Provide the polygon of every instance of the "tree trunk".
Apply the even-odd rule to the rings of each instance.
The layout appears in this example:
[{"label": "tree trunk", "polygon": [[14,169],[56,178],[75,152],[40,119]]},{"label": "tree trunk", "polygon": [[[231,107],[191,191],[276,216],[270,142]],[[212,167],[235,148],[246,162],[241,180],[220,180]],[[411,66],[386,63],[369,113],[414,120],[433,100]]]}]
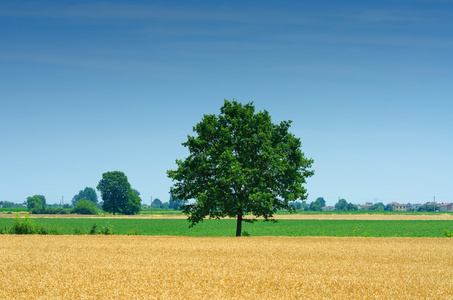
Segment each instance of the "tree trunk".
[{"label": "tree trunk", "polygon": [[238,215],[237,218],[237,224],[236,237],[240,237],[241,236],[242,228],[242,215]]}]

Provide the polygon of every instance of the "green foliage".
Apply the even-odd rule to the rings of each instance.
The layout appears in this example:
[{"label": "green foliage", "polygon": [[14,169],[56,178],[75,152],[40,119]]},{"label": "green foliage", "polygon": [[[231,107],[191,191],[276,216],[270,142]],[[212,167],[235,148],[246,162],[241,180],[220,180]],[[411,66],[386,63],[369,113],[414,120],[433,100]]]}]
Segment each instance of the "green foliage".
[{"label": "green foliage", "polygon": [[316,199],[316,203],[317,202],[319,203],[321,207],[325,207],[326,206],[326,202],[323,197],[319,197]]},{"label": "green foliage", "polygon": [[5,212],[9,213],[18,212],[25,212],[29,209],[21,207],[19,208],[0,208],[0,212]]},{"label": "green foliage", "polygon": [[122,213],[128,215],[134,215],[139,213],[141,209],[141,200],[138,194],[132,190],[128,192],[128,198],[122,210]]},{"label": "green foliage", "polygon": [[114,234],[114,227],[108,222],[105,226],[101,227],[100,231],[98,232],[101,234],[106,235],[110,235]]},{"label": "green foliage", "polygon": [[445,230],[444,235],[446,237],[453,237],[453,232],[449,230]]},{"label": "green foliage", "polygon": [[74,209],[72,209],[71,213],[76,214],[93,215],[97,213],[97,210],[96,205],[93,201],[84,199],[79,199],[75,204],[75,205]]},{"label": "green foliage", "polygon": [[384,211],[389,211],[389,212],[393,211],[393,206],[389,204],[387,204],[384,209]]},{"label": "green foliage", "polygon": [[[303,201],[295,201],[289,202],[289,205],[294,206],[296,210],[300,211],[301,210],[307,211],[309,208],[305,200]],[[284,212],[282,211],[278,211],[277,214],[281,214]]]},{"label": "green foliage", "polygon": [[381,202],[374,204],[370,209],[370,210],[379,211],[384,211],[385,209],[385,205]]},{"label": "green foliage", "polygon": [[[30,220],[29,215],[25,215],[22,219],[17,213],[14,219],[13,225],[9,231],[9,233],[14,234],[32,234],[49,235],[47,234],[54,235],[58,235],[62,234],[62,230],[58,227],[54,226],[48,226],[34,222],[31,218]],[[5,233],[7,230],[5,226]]]},{"label": "green foliage", "polygon": [[86,234],[86,231],[82,230],[84,229],[79,228],[75,227],[77,228],[74,228],[74,234],[77,235],[81,235]]},{"label": "green foliage", "polygon": [[138,229],[134,229],[128,232],[127,231],[127,235],[140,235],[140,233]]},{"label": "green foliage", "polygon": [[251,236],[250,235],[248,231],[243,230],[242,232],[242,236],[247,237]]},{"label": "green foliage", "polygon": [[103,174],[97,188],[101,193],[103,201],[102,209],[107,212],[111,212],[115,215],[116,213],[131,214],[138,214],[141,208],[141,199],[132,189],[124,173],[119,171],[115,171],[109,172]]},{"label": "green foliage", "polygon": [[358,210],[357,206],[356,206],[351,203],[346,203],[348,202],[344,199],[340,199],[335,205],[335,210],[338,211],[356,211]]},{"label": "green foliage", "polygon": [[52,207],[43,207],[41,208],[33,208],[31,211],[32,214],[68,214],[68,210],[62,209],[64,208]]},{"label": "green foliage", "polygon": [[41,209],[44,207],[42,201],[42,199],[38,196],[40,195],[33,195],[35,196],[27,197],[27,207],[30,211],[34,209]]},{"label": "green foliage", "polygon": [[196,136],[188,136],[188,140],[182,145],[188,148],[190,155],[184,160],[175,160],[179,168],[166,172],[175,183],[173,193],[179,200],[188,201],[195,198],[195,203],[184,205],[183,210],[192,226],[204,220],[206,216],[212,218],[237,217],[236,236],[241,236],[242,221],[252,221],[242,217],[249,214],[269,220],[280,209],[296,210],[289,202],[306,197],[306,189],[302,186],[314,172],[309,169],[314,161],[305,157],[301,150],[301,141],[288,131],[292,121],[284,121],[279,124],[273,124],[267,111],[256,113],[253,103],[243,105],[235,101],[230,102],[226,99],[219,115],[205,115],[200,123],[193,128]]},{"label": "green foliage", "polygon": [[178,200],[177,195],[174,194],[173,187],[171,187],[170,190],[170,199],[168,205],[169,208],[175,210],[180,210],[183,205],[184,205],[184,201]]},{"label": "green foliage", "polygon": [[83,190],[80,190],[78,194],[73,197],[72,202],[72,204],[75,208],[76,203],[81,199],[89,200],[93,202],[96,206],[98,203],[98,198],[96,192],[93,188],[89,187],[87,187]]},{"label": "green foliage", "polygon": [[91,235],[95,235],[96,234],[97,224],[98,223],[94,223],[89,231],[90,236]]},{"label": "green foliage", "polygon": [[0,206],[1,204],[2,208],[13,208],[16,204],[12,202],[6,201],[0,201]]},{"label": "green foliage", "polygon": [[29,218],[29,215],[25,215],[22,219],[17,213],[15,217],[14,218],[14,222],[11,231],[12,234],[34,234],[37,232],[36,231],[33,220]]},{"label": "green foliage", "polygon": [[157,198],[155,199],[154,199],[151,205],[153,209],[163,209],[164,207],[164,206],[161,200]]},{"label": "green foliage", "polygon": [[421,205],[418,209],[418,211],[433,212],[435,212],[436,208],[436,205],[428,205],[428,203],[427,203],[423,205]]},{"label": "green foliage", "polygon": [[324,198],[320,197],[313,202],[312,201],[308,207],[308,210],[313,211],[322,211],[322,207],[324,207],[326,202],[325,202]]}]

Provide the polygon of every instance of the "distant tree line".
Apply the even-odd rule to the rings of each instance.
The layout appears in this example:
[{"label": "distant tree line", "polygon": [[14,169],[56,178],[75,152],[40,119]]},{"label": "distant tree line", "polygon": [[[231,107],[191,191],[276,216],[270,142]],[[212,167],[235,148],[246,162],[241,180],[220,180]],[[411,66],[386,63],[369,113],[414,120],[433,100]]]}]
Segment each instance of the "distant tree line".
[{"label": "distant tree line", "polygon": [[0,201],[0,206],[3,208],[18,208],[22,207],[22,204],[17,204],[12,202],[6,201]]},{"label": "distant tree line", "polygon": [[[306,203],[306,201],[294,201],[289,204],[293,206],[297,209],[295,210],[312,211],[322,211],[325,206],[326,208],[326,202],[323,197],[318,197],[317,199],[309,204]],[[333,211],[357,211],[359,207],[349,202],[349,203],[344,199],[339,199],[337,203],[334,206]],[[390,205],[384,205],[381,201],[380,203],[375,204],[369,208],[370,210],[383,211],[392,211],[393,207]]]},{"label": "distant tree line", "polygon": [[134,214],[138,214],[141,208],[141,204],[140,193],[131,187],[125,173],[118,171],[104,173],[97,187],[101,194],[103,202],[99,202],[96,192],[92,187],[86,187],[73,197],[71,203],[72,205],[66,204],[62,207],[58,205],[47,206],[45,195],[36,195],[28,197],[26,202],[28,210],[33,214],[65,214],[69,213],[82,214],[97,214],[100,208],[106,212],[110,212],[114,214],[118,213],[130,215]]},{"label": "distant tree line", "polygon": [[[303,202],[297,201],[291,202],[291,205],[294,206],[297,210],[310,211],[322,211],[325,206],[326,208],[326,202],[323,197],[318,197],[317,199],[309,204],[306,203],[306,201],[301,201]],[[351,203],[349,203],[344,199],[339,199],[339,201],[335,204],[334,209],[336,211],[354,211],[358,210],[357,206]]]}]

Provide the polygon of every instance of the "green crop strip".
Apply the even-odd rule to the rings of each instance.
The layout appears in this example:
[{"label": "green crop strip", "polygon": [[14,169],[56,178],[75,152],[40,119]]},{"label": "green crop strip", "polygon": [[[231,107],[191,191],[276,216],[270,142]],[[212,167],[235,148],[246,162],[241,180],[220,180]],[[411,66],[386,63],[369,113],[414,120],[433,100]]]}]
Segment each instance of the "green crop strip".
[{"label": "green crop strip", "polygon": [[[445,237],[446,230],[453,231],[453,222],[442,220],[431,221],[397,220],[280,220],[276,223],[264,222],[260,221],[253,224],[244,224],[243,230],[250,236],[321,236],[344,237],[348,236],[367,237]],[[183,219],[125,219],[103,218],[88,219],[56,218],[34,218],[34,223],[46,228],[50,228],[60,234],[89,234],[94,225],[98,228],[112,227],[113,234],[125,235],[129,234],[140,235],[185,236],[208,236],[213,237],[234,236],[236,221],[231,219],[217,220],[207,220],[192,228],[188,228],[189,223]],[[0,233],[11,233],[7,230],[13,226],[13,219],[0,219]]]}]

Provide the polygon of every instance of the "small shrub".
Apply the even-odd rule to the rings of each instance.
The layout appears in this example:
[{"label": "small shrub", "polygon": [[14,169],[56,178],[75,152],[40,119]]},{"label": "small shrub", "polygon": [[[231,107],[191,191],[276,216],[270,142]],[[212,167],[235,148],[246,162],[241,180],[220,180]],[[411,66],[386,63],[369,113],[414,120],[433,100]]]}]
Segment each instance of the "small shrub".
[{"label": "small shrub", "polygon": [[444,235],[446,237],[453,237],[453,232],[449,230],[445,230]]},{"label": "small shrub", "polygon": [[91,228],[89,232],[90,235],[95,235],[96,233],[97,225],[95,222]]},{"label": "small shrub", "polygon": [[42,235],[48,235],[49,233],[49,231],[47,227],[45,226],[37,226],[39,225],[35,226],[35,233]]},{"label": "small shrub", "polygon": [[62,208],[44,207],[35,207],[37,208],[33,208],[31,211],[32,214],[68,214],[67,210],[66,210]]},{"label": "small shrub", "polygon": [[18,213],[14,218],[14,222],[11,231],[12,234],[32,234],[36,233],[35,230],[34,221],[30,219],[28,214],[23,217],[25,218],[21,218]]},{"label": "small shrub", "polygon": [[48,234],[55,235],[62,235],[63,233],[61,229],[62,228],[56,227],[51,227],[49,232],[51,232]]},{"label": "small shrub", "polygon": [[74,228],[74,234],[77,235],[82,235],[87,233],[85,231],[78,228]]},{"label": "small shrub", "polygon": [[126,234],[129,235],[140,235],[140,231],[139,233],[138,229],[135,229],[130,231]]},{"label": "small shrub", "polygon": [[81,199],[76,202],[74,209],[72,209],[71,213],[76,214],[93,215],[97,213],[97,211],[96,204],[90,200],[82,199]]},{"label": "small shrub", "polygon": [[107,225],[102,227],[100,230],[100,234],[109,235],[110,235],[114,234],[114,230],[113,226],[111,226],[108,222]]},{"label": "small shrub", "polygon": [[245,231],[242,231],[242,236],[247,237],[251,236],[250,235],[247,231],[243,230]]}]

